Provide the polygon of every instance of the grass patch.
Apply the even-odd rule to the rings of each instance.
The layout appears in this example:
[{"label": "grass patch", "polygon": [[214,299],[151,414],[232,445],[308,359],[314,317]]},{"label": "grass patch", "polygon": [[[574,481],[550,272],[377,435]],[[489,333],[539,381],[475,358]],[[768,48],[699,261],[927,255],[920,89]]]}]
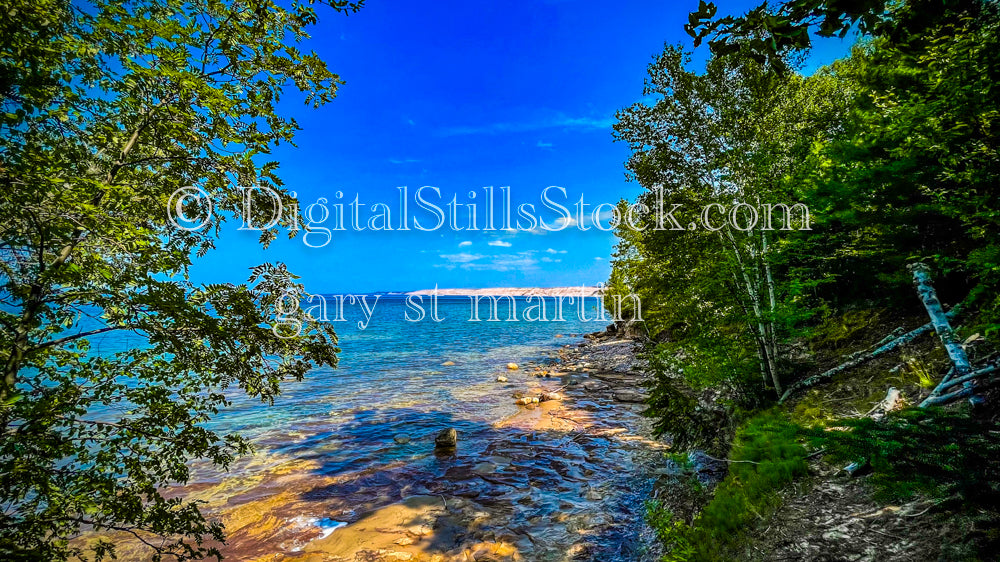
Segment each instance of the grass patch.
[{"label": "grass patch", "polygon": [[660,504],[650,504],[649,522],[667,549],[664,561],[674,562],[689,561],[712,561],[732,558],[730,553],[739,546],[745,531],[755,520],[762,519],[781,503],[777,491],[806,472],[805,449],[797,440],[800,429],[785,416],[775,411],[767,411],[756,415],[738,430],[730,454],[730,470],[725,480],[717,486],[714,496],[690,524],[678,519]]}]

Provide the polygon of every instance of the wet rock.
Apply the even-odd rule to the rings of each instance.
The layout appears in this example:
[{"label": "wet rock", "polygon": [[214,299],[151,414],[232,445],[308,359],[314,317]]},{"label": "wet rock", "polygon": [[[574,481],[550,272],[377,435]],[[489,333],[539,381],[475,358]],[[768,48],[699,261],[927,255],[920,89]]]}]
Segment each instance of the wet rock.
[{"label": "wet rock", "polygon": [[632,391],[618,391],[613,394],[614,399],[620,402],[633,403],[641,403],[646,400],[647,396],[641,393]]},{"label": "wet rock", "polygon": [[518,370],[519,368],[517,364],[516,363],[510,362],[511,363],[507,363],[506,368],[509,370]]},{"label": "wet rock", "polygon": [[407,537],[403,537],[395,540],[394,543],[401,546],[405,546],[414,544],[417,540],[408,536]]},{"label": "wet rock", "polygon": [[541,397],[541,401],[559,401],[563,400],[562,395],[556,392],[549,393],[543,393]]},{"label": "wet rock", "polygon": [[501,375],[496,378],[497,383],[498,382],[502,382],[500,383],[507,382],[508,382],[508,378],[505,376]]},{"label": "wet rock", "polygon": [[536,404],[539,402],[539,398],[534,396],[529,397],[527,396],[518,398],[515,402],[515,404],[520,405],[527,405]]},{"label": "wet rock", "polygon": [[446,361],[441,364],[443,366],[454,366],[455,364],[454,362],[449,360],[450,361]]},{"label": "wet rock", "polygon": [[609,386],[605,384],[595,381],[588,381],[583,384],[584,389],[591,392],[596,391],[604,390],[609,388]]},{"label": "wet rock", "polygon": [[496,472],[497,466],[490,462],[480,462],[473,467],[473,472],[480,474],[491,474]]},{"label": "wet rock", "polygon": [[566,554],[574,560],[591,558],[596,548],[592,543],[579,543],[572,545],[568,550]]},{"label": "wet rock", "polygon": [[457,445],[457,437],[458,439],[457,431],[453,428],[449,428],[441,431],[437,436],[435,440],[435,449],[454,449]]},{"label": "wet rock", "polygon": [[406,444],[412,439],[408,435],[404,434],[398,434],[393,437],[394,441],[399,444]]}]

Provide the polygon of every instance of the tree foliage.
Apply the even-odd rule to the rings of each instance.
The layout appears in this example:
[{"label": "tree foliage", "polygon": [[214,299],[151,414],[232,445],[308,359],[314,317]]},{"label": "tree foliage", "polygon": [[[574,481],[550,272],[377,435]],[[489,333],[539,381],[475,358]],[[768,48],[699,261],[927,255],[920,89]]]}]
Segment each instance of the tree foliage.
[{"label": "tree foliage", "polygon": [[[842,96],[831,96],[830,81],[807,82],[800,76],[779,73],[744,56],[711,59],[702,74],[689,69],[689,56],[679,47],[670,46],[650,65],[644,95],[656,98],[652,104],[638,103],[619,112],[615,138],[628,143],[633,152],[625,167],[646,190],[636,200],[642,218],[641,231],[624,222],[618,228],[619,241],[613,263],[609,292],[632,290],[644,298],[647,320],[654,333],[669,333],[669,341],[658,352],[675,358],[676,368],[695,389],[719,384],[746,390],[748,399],[759,392],[750,390],[752,386],[770,386],[779,395],[785,370],[784,355],[779,344],[788,335],[789,321],[802,314],[794,294],[797,288],[781,281],[781,232],[806,226],[805,213],[766,212],[764,205],[797,201],[796,186],[789,180],[801,174],[813,144],[832,136],[844,111]],[[753,215],[732,212],[740,205],[752,207],[760,222],[748,230]],[[704,220],[705,209],[721,209],[713,225]],[[674,209],[676,224],[663,218]],[[766,213],[773,219],[770,230],[765,228]],[[755,376],[761,377],[756,385],[747,384]]]},{"label": "tree foliage", "polygon": [[[653,210],[659,204],[654,191],[664,190],[665,208],[700,209],[711,203],[802,203],[810,209],[811,230],[745,232],[729,227],[714,233],[703,228],[654,230],[651,211],[643,232],[626,232],[628,225],[621,225],[609,291],[634,290],[643,297],[649,330],[669,343],[659,345],[664,364],[675,363],[659,384],[677,384],[679,372],[692,388],[717,387],[735,389],[756,369],[770,387],[809,367],[787,353],[797,338],[850,311],[917,306],[904,265],[916,260],[931,262],[940,273],[938,290],[949,305],[966,298],[980,311],[984,330],[996,331],[1000,317],[996,207],[1000,157],[997,153],[998,14],[984,7],[975,18],[968,15],[924,28],[920,36],[880,37],[859,44],[847,58],[806,77],[775,65],[761,64],[746,50],[712,58],[701,73],[686,69],[687,61],[681,49],[669,46],[651,66],[644,93],[657,101],[621,110],[616,134],[633,149],[625,168],[646,189],[635,201]],[[680,420],[671,406],[685,403],[676,399],[652,406],[649,413]],[[675,392],[653,390],[652,396],[673,397]]]},{"label": "tree foliage", "polygon": [[[204,518],[195,503],[162,495],[165,486],[187,482],[189,461],[201,458],[223,467],[251,448],[239,435],[219,435],[204,426],[239,391],[270,403],[284,381],[301,379],[311,366],[336,364],[335,334],[299,313],[306,327],[299,338],[279,338],[270,328],[272,308],[284,292],[302,290],[282,264],[266,264],[251,270],[248,284],[195,285],[186,278],[192,257],[208,253],[223,222],[240,208],[240,186],[267,185],[291,202],[266,155],[277,143],[291,142],[298,125],[278,112],[278,102],[289,88],[303,92],[306,103],[315,106],[331,101],[341,81],[318,56],[295,48],[318,17],[314,2],[276,3],[238,0],[126,1],[11,0],[4,3],[0,34],[0,326],[0,362],[3,366],[0,453],[0,558],[58,560],[71,556],[107,558],[114,546],[102,540],[85,548],[69,541],[84,529],[125,531],[150,546],[152,560],[168,554],[184,560],[219,554],[203,540],[223,538],[221,525]],[[174,191],[187,185],[202,189],[214,204],[213,224],[200,230],[179,230],[168,223],[167,206]],[[96,353],[91,341],[107,332],[130,333],[140,343],[119,353]],[[337,1],[326,6],[344,13],[359,5]],[[190,213],[207,211],[203,201],[187,206]]]},{"label": "tree foliage", "polygon": [[964,17],[977,17],[989,2],[982,0],[859,0],[851,2],[840,2],[832,0],[789,0],[772,6],[764,2],[741,16],[727,15],[716,19],[718,9],[714,3],[700,0],[698,10],[690,14],[685,29],[698,47],[707,37],[712,53],[723,56],[739,52],[760,62],[771,61],[780,66],[782,57],[789,51],[809,49],[812,45],[812,32],[821,37],[845,37],[855,29],[860,35],[890,38],[893,42],[905,42],[921,36],[937,26],[952,23]]}]

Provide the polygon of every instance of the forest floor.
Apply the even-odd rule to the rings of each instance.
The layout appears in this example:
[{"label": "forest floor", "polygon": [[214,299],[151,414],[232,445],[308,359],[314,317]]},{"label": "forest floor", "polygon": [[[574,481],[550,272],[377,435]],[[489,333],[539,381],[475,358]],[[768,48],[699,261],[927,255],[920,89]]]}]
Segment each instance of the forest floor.
[{"label": "forest floor", "polygon": [[[1000,553],[984,555],[979,546],[996,532],[995,515],[970,508],[957,498],[936,499],[918,494],[902,502],[877,501],[878,494],[864,470],[851,474],[817,454],[808,460],[808,475],[777,491],[779,507],[771,514],[758,517],[757,523],[745,531],[742,551],[734,555],[741,561],[912,561],[997,560]],[[900,391],[900,399],[891,409],[919,404],[950,364],[934,333],[928,333],[894,351],[884,354],[795,395],[782,406],[795,422],[804,425],[869,416],[892,388]],[[885,311],[871,311],[870,315],[826,341],[803,343],[797,353],[803,364],[810,364],[809,373],[823,372],[843,362],[846,356],[871,349],[888,334],[911,330],[926,322],[926,317],[893,315]],[[986,351],[977,349],[979,339],[971,336],[967,351],[974,361]],[[671,491],[659,490],[658,495],[669,499]],[[682,490],[678,495],[681,504],[687,501]],[[987,396],[988,403],[996,404],[996,396]]]}]

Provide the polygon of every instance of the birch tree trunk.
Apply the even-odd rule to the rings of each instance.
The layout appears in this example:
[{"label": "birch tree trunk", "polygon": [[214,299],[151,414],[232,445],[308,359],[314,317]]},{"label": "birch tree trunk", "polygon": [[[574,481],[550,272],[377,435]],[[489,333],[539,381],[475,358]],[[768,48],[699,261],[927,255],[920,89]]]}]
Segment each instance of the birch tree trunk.
[{"label": "birch tree trunk", "polygon": [[773,341],[773,334],[769,332],[767,324],[764,317],[762,300],[759,279],[753,281],[749,275],[738,244],[731,234],[727,229],[726,235],[736,260],[737,266],[752,307],[757,326],[756,335],[760,346],[763,350],[763,360],[769,374],[776,393],[780,397],[782,393],[782,387],[776,365],[776,351],[768,341]]},{"label": "birch tree trunk", "polygon": [[[768,259],[768,247],[766,233],[761,229],[761,241],[762,247],[761,256],[764,272],[764,278],[768,292],[769,300],[769,320],[768,318],[770,352],[773,358],[777,359],[777,340],[775,318],[777,318],[777,310],[775,284]],[[778,396],[782,394],[781,387],[775,375],[775,386]]]},{"label": "birch tree trunk", "polygon": [[[915,287],[929,315],[931,322],[955,368],[954,377],[959,378],[968,374],[973,370],[963,347],[954,332],[931,283],[930,270],[926,264],[917,263],[907,266],[912,274]],[[970,380],[966,385],[970,386],[974,383]]]}]

